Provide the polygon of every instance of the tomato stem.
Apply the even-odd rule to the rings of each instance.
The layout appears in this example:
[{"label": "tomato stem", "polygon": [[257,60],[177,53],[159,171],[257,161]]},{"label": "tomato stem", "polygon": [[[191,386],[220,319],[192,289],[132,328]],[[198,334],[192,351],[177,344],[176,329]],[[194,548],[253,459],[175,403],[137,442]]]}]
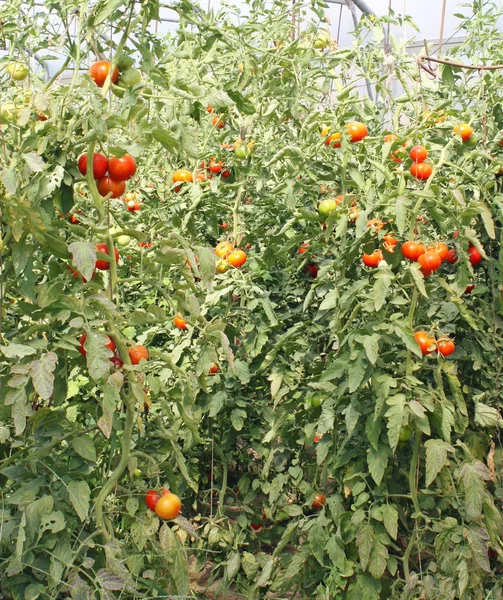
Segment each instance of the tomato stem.
[{"label": "tomato stem", "polygon": [[409,543],[404,553],[403,562],[405,579],[408,579],[409,575],[409,560],[412,549],[416,543],[417,532],[422,515],[417,493],[417,472],[421,440],[421,433],[418,426],[416,428],[413,452],[410,466],[409,475],[409,485],[411,498],[414,506],[415,520],[414,529],[410,537]]},{"label": "tomato stem", "polygon": [[239,238],[239,218],[238,214],[241,198],[244,192],[244,187],[245,186],[241,185],[238,190],[235,201],[233,209],[233,237],[234,245],[239,246],[240,239]]}]

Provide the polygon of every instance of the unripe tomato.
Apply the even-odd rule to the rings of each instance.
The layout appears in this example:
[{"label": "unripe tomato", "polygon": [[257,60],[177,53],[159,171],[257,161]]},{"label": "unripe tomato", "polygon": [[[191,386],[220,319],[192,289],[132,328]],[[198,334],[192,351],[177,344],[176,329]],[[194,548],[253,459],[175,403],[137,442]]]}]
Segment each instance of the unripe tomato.
[{"label": "unripe tomato", "polygon": [[421,266],[421,271],[424,276],[429,276],[441,266],[441,260],[440,256],[437,252],[433,251],[426,251],[425,253],[419,256],[418,261]]},{"label": "unripe tomato", "polygon": [[[94,63],[89,70],[89,74],[94,80],[98,87],[102,87],[104,85],[111,67],[111,63],[108,61],[102,60]],[[111,76],[111,82],[116,83],[119,76],[119,72],[117,66],[115,66]]]},{"label": "unripe tomato", "polygon": [[181,313],[178,313],[174,318],[173,320],[174,324],[178,329],[182,330],[186,330],[187,328],[187,321],[182,317]]},{"label": "unripe tomato", "polygon": [[316,510],[321,510],[325,504],[326,503],[326,499],[325,494],[321,493],[317,493],[316,495],[315,493],[314,499],[312,503],[312,508]]},{"label": "unripe tomato", "polygon": [[337,202],[333,199],[327,199],[320,202],[320,203],[318,207],[319,214],[324,217],[328,217],[331,213],[335,211],[337,207]]},{"label": "unripe tomato", "polygon": [[403,256],[408,259],[412,261],[417,261],[419,257],[426,252],[425,246],[421,243],[413,241],[407,241],[402,245],[401,250]]},{"label": "unripe tomato", "polygon": [[422,146],[417,145],[419,146],[414,146],[410,151],[409,155],[411,159],[414,163],[421,163],[425,161],[428,155],[428,153],[426,149]]},{"label": "unripe tomato", "polygon": [[448,339],[440,339],[437,343],[437,348],[439,353],[446,357],[452,354],[455,350],[455,344],[452,340]]},{"label": "unripe tomato", "polygon": [[427,332],[423,331],[419,331],[414,333],[414,337],[416,340],[420,348],[423,355],[429,354],[434,351],[436,346],[436,342],[434,338],[430,336]]},{"label": "unripe tomato", "polygon": [[241,144],[237,146],[235,150],[235,157],[242,160],[246,158],[248,153],[247,152],[246,146],[243,144]]},{"label": "unripe tomato", "polygon": [[155,505],[155,511],[158,517],[164,520],[170,520],[176,518],[179,514],[181,510],[181,501],[179,497],[175,494],[170,493],[165,495],[158,499]]},{"label": "unripe tomato", "polygon": [[139,364],[142,359],[148,360],[149,356],[148,350],[145,346],[141,345],[135,345],[135,346],[128,348],[128,353],[132,364],[135,365]]},{"label": "unripe tomato", "polygon": [[127,87],[133,87],[141,82],[141,73],[138,69],[134,68],[128,68],[123,71],[120,74],[119,80],[119,84],[122,84]]},{"label": "unripe tomato", "polygon": [[28,76],[29,72],[27,65],[17,62],[12,62],[7,67],[7,71],[12,80],[21,81],[25,80]]},{"label": "unripe tomato", "polygon": [[478,249],[472,246],[468,248],[469,260],[472,266],[477,266],[482,260],[482,256]]},{"label": "unripe tomato", "polygon": [[131,237],[127,235],[122,235],[117,238],[117,243],[121,246],[126,246],[130,243],[131,239]]},{"label": "unripe tomato", "polygon": [[322,402],[322,399],[319,397],[313,397],[310,402],[311,406],[315,408],[321,406]]},{"label": "unripe tomato", "polygon": [[246,262],[247,258],[246,254],[240,250],[236,250],[227,256],[227,261],[232,267],[238,268],[242,266]]},{"label": "unripe tomato", "polygon": [[406,426],[402,426],[400,430],[399,435],[398,441],[402,443],[406,442],[410,440],[412,434],[412,430],[409,426],[405,425]]},{"label": "unripe tomato", "polygon": [[[95,268],[99,270],[110,270],[110,262],[106,261],[107,260],[98,259],[96,262]],[[97,252],[100,252],[108,255],[108,247],[106,243],[97,243],[96,248]],[[118,251],[114,246],[114,252],[116,264],[119,260],[120,256]]]},{"label": "unripe tomato", "polygon": [[332,148],[337,148],[341,147],[341,143],[342,135],[340,132],[336,132],[328,137],[325,141],[325,145],[330,146],[334,147]]},{"label": "unripe tomato", "polygon": [[413,163],[410,168],[410,173],[417,179],[422,181],[427,180],[431,176],[432,172],[432,167],[427,163]]},{"label": "unripe tomato", "polygon": [[[87,339],[87,332],[84,332],[79,339],[80,346],[79,347],[79,352],[85,357],[87,353],[84,347],[85,343]],[[109,341],[106,345],[113,353],[115,350],[115,344],[113,340],[109,337],[107,336]]]},{"label": "unripe tomato", "polygon": [[377,249],[372,254],[368,254],[364,253],[362,258],[363,262],[366,266],[374,268],[378,266],[383,259],[383,255],[381,250]]},{"label": "unripe tomato", "polygon": [[135,174],[137,167],[135,159],[131,155],[126,154],[120,158],[114,157],[111,158],[108,165],[109,176],[116,181],[127,181]]},{"label": "unripe tomato", "polygon": [[234,248],[231,242],[227,241],[223,241],[219,243],[218,243],[215,249],[215,251],[216,255],[220,258],[225,258],[230,254],[231,254],[234,249]]},{"label": "unripe tomato", "polygon": [[223,274],[227,272],[230,268],[230,264],[225,260],[219,260],[216,267],[216,272],[219,274]]},{"label": "unripe tomato", "polygon": [[99,194],[103,197],[107,196],[110,192],[112,198],[118,198],[124,193],[125,189],[125,182],[121,181],[117,181],[110,177],[106,176],[101,178],[97,182],[97,187]]},{"label": "unripe tomato", "polygon": [[346,125],[346,132],[350,139],[351,143],[355,143],[360,141],[364,139],[368,134],[368,130],[365,124],[358,122],[353,122]]},{"label": "unripe tomato", "polygon": [[134,192],[128,192],[125,196],[125,200],[128,202],[132,200],[137,200],[137,193],[133,191]]},{"label": "unripe tomato", "polygon": [[388,133],[384,138],[384,142],[387,143],[391,143],[397,139],[398,137],[397,135],[393,133]]},{"label": "unripe tomato", "polygon": [[[98,152],[93,154],[93,175],[94,179],[100,179],[106,175],[108,168],[108,159],[102,154]],[[85,176],[87,172],[87,153],[85,153],[78,159],[78,167],[81,174]]]},{"label": "unripe tomato", "polygon": [[460,135],[463,141],[464,142],[468,140],[472,137],[473,133],[473,128],[467,123],[461,123],[463,124],[456,125],[454,128],[453,133],[456,135]]},{"label": "unripe tomato", "polygon": [[148,490],[146,494],[145,499],[147,505],[150,510],[155,512],[155,508],[156,504],[160,498],[161,497],[159,493],[155,490],[151,489],[149,490]]}]

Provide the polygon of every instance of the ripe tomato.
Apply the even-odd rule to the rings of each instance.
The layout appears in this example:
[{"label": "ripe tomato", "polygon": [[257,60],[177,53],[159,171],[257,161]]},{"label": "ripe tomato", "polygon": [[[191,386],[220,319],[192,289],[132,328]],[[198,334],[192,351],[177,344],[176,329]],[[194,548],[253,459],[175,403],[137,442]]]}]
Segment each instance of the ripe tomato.
[{"label": "ripe tomato", "polygon": [[440,339],[442,340],[438,340],[437,345],[438,352],[444,356],[445,357],[451,355],[455,350],[455,344],[452,340],[448,339]]},{"label": "ripe tomato", "polygon": [[312,508],[316,510],[321,510],[325,504],[326,503],[326,499],[325,494],[321,493],[317,493],[316,495],[315,493],[314,499],[312,503]]},{"label": "ripe tomato", "polygon": [[179,514],[181,510],[181,500],[176,494],[170,493],[159,498],[155,505],[155,511],[158,517],[165,520],[175,519]]},{"label": "ripe tomato", "polygon": [[[99,179],[103,177],[107,173],[108,167],[108,160],[103,154],[99,153],[93,153],[93,175],[94,179]],[[82,154],[78,161],[78,167],[81,174],[85,176],[87,172],[87,153]]]},{"label": "ripe tomato", "polygon": [[419,257],[426,252],[425,246],[421,243],[413,241],[407,241],[402,245],[401,250],[402,254],[405,258],[413,261],[417,261]]},{"label": "ripe tomato", "polygon": [[132,364],[135,365],[139,364],[141,359],[148,360],[149,356],[148,350],[145,346],[141,345],[136,345],[128,348],[128,353]]},{"label": "ripe tomato", "polygon": [[214,110],[212,106],[210,105],[209,104],[206,108],[206,109],[208,113],[212,113]]},{"label": "ripe tomato", "polygon": [[[94,80],[98,87],[103,87],[109,73],[112,64],[108,61],[102,60],[96,62],[90,67],[89,72],[90,75]],[[119,72],[117,66],[115,66],[111,76],[111,82],[116,83],[119,77]]]},{"label": "ripe tomato", "polygon": [[217,161],[213,158],[210,159],[209,167],[209,171],[213,173],[217,174],[221,172],[223,168],[223,161]]},{"label": "ripe tomato", "polygon": [[364,253],[362,258],[363,262],[366,266],[374,268],[377,267],[381,260],[383,260],[383,255],[381,250],[377,249],[372,254],[368,254]]},{"label": "ripe tomato", "polygon": [[332,148],[337,148],[341,147],[341,141],[342,135],[340,132],[336,132],[328,137],[325,141],[325,145],[330,146],[334,147]]},{"label": "ripe tomato", "polygon": [[182,317],[181,313],[178,313],[174,318],[173,320],[174,324],[178,329],[185,330],[187,329],[187,321]]},{"label": "ripe tomato", "polygon": [[216,374],[219,370],[218,366],[217,366],[214,362],[210,368],[209,373],[212,374]]},{"label": "ripe tomato", "polygon": [[422,146],[417,145],[419,146],[414,146],[410,151],[409,155],[411,159],[414,163],[421,163],[425,161],[428,155],[428,153],[426,149]]},{"label": "ripe tomato", "polygon": [[114,366],[117,370],[122,368],[123,366],[123,362],[119,356],[113,356],[110,360]]},{"label": "ripe tomato", "polygon": [[127,181],[135,174],[137,167],[135,159],[131,155],[126,154],[120,158],[114,157],[110,159],[108,166],[109,175],[116,181]]},{"label": "ripe tomato", "polygon": [[427,252],[435,252],[439,254],[441,261],[448,260],[449,255],[449,251],[448,247],[445,243],[441,242],[437,242],[425,248]]},{"label": "ripe tomato", "polygon": [[472,137],[473,133],[473,128],[467,123],[461,123],[463,124],[456,125],[454,128],[453,133],[456,135],[460,135],[460,136],[463,141],[464,142],[468,140]]},{"label": "ripe tomato", "polygon": [[318,207],[319,214],[324,217],[326,217],[336,210],[337,206],[338,203],[333,199],[328,199],[321,201]]},{"label": "ripe tomato", "polygon": [[469,260],[472,266],[477,266],[482,260],[482,256],[478,250],[478,249],[472,246],[468,248]]},{"label": "ripe tomato", "polygon": [[231,242],[227,241],[223,241],[219,243],[218,243],[215,249],[215,251],[216,255],[220,258],[227,258],[228,255],[231,254],[234,249],[234,248]]},{"label": "ripe tomato", "polygon": [[448,263],[452,265],[456,263],[458,259],[456,250],[454,249],[452,249],[448,251],[446,259]]},{"label": "ripe tomato", "polygon": [[218,128],[218,129],[222,129],[225,125],[224,121],[221,119],[216,115],[214,115],[212,119],[212,125]]},{"label": "ripe tomato", "polygon": [[305,271],[309,273],[313,279],[316,278],[318,273],[319,269],[318,265],[315,263],[311,263],[305,266]]},{"label": "ripe tomato", "polygon": [[302,254],[307,252],[309,248],[309,243],[305,242],[307,243],[303,243],[299,248],[297,252],[299,253],[297,254]]},{"label": "ripe tomato", "polygon": [[[110,262],[101,259],[97,259],[95,266],[96,269],[101,270],[110,270]],[[100,252],[108,255],[108,247],[106,243],[97,243],[96,248],[97,252]],[[114,246],[114,252],[116,264],[119,260],[120,256],[118,251]]]},{"label": "ripe tomato", "polygon": [[422,181],[426,180],[430,177],[432,173],[432,168],[430,164],[424,163],[413,163],[410,168],[410,173],[417,179]]},{"label": "ripe tomato", "polygon": [[103,197],[107,196],[110,192],[112,198],[119,198],[124,192],[126,187],[125,182],[121,181],[117,181],[110,177],[106,176],[101,178],[97,182],[97,186],[99,194]]},{"label": "ripe tomato", "polygon": [[[193,182],[193,177],[191,172],[185,169],[181,169],[174,172],[172,178],[173,183]],[[174,188],[175,192],[179,192],[183,186],[179,185]]]},{"label": "ripe tomato", "polygon": [[[84,332],[79,339],[80,346],[79,347],[79,351],[85,358],[86,354],[86,351],[84,347],[84,345],[87,339],[87,332]],[[115,344],[113,340],[109,337],[108,338],[109,342],[105,345],[113,352],[115,351]]]},{"label": "ripe tomato", "polygon": [[250,527],[255,531],[259,531],[261,530],[263,526],[260,524],[255,523],[251,523]]},{"label": "ripe tomato", "polygon": [[398,243],[398,241],[392,234],[388,234],[383,237],[384,241],[383,245],[385,249],[386,250],[391,253],[393,253],[395,248]]},{"label": "ripe tomato", "polygon": [[418,257],[418,261],[421,266],[421,271],[424,276],[429,276],[441,266],[442,261],[440,255],[435,251],[427,251]]},{"label": "ripe tomato", "polygon": [[420,348],[423,355],[429,354],[434,351],[436,343],[434,338],[430,336],[427,332],[423,331],[419,331],[414,333],[414,337],[416,340]]},{"label": "ripe tomato", "polygon": [[316,435],[314,438],[313,442],[315,443],[319,443],[319,442],[323,437],[323,435]]},{"label": "ripe tomato", "polygon": [[476,286],[474,284],[470,284],[465,288],[465,292],[463,293],[470,294]]},{"label": "ripe tomato", "polygon": [[[83,282],[87,283],[88,280],[83,276],[81,276],[79,272],[70,265],[67,265],[67,269],[72,273],[73,277],[80,277]],[[94,279],[95,274],[94,270],[90,279]],[[1,237],[0,240],[0,246],[3,245],[2,244]],[[0,251],[2,249],[1,246]]]},{"label": "ripe tomato", "polygon": [[243,251],[239,250],[236,250],[227,256],[227,260],[230,265],[236,268],[238,268],[245,264],[247,257]]},{"label": "ripe tomato", "polygon": [[394,141],[397,139],[397,135],[393,133],[389,133],[391,134],[387,134],[384,138],[384,141],[385,143],[389,143]]},{"label": "ripe tomato", "polygon": [[221,172],[221,178],[227,179],[228,178],[231,176],[231,171],[227,169],[225,169],[225,170]]},{"label": "ripe tomato", "polygon": [[351,143],[355,143],[360,141],[364,139],[368,134],[368,130],[365,124],[358,122],[353,122],[346,125],[346,132],[350,139]]},{"label": "ripe tomato", "polygon": [[160,498],[161,497],[159,493],[155,490],[151,489],[149,490],[148,490],[146,494],[145,499],[147,506],[150,510],[155,512],[155,508],[156,504]]}]

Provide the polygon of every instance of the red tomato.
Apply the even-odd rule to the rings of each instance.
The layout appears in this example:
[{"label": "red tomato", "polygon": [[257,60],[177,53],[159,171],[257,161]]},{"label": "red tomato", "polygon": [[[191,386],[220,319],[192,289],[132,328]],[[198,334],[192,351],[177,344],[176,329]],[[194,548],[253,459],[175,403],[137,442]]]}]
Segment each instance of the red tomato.
[{"label": "red tomato", "polygon": [[319,269],[318,265],[314,263],[309,264],[305,266],[305,271],[309,273],[313,279],[317,277],[317,276]]},{"label": "red tomato", "polygon": [[[79,339],[80,346],[79,347],[79,351],[85,358],[86,354],[86,351],[84,347],[84,345],[87,339],[87,332],[84,332]],[[115,344],[113,340],[109,337],[108,338],[109,342],[105,345],[113,352],[115,352]]]},{"label": "red tomato", "polygon": [[210,159],[209,167],[209,171],[213,173],[217,174],[221,172],[223,168],[223,161],[217,161],[213,158]]},{"label": "red tomato", "polygon": [[477,266],[482,260],[482,256],[478,250],[478,249],[472,246],[468,248],[469,260],[472,266]]},{"label": "red tomato", "polygon": [[364,253],[362,258],[363,262],[366,266],[374,268],[377,267],[381,260],[383,260],[383,255],[381,250],[377,249],[371,255]]},{"label": "red tomato", "polygon": [[470,294],[472,292],[475,287],[475,285],[474,284],[470,284],[465,288],[465,292],[463,293]]},{"label": "red tomato", "polygon": [[127,181],[135,174],[137,167],[135,159],[130,154],[126,154],[120,158],[114,157],[110,159],[108,166],[108,170],[111,178],[117,181]]},{"label": "red tomato", "polygon": [[419,146],[414,146],[410,151],[409,155],[411,159],[414,163],[421,163],[425,161],[428,155],[428,153],[426,149],[422,146],[417,145]]},{"label": "red tomato", "polygon": [[441,266],[442,261],[439,254],[434,251],[428,251],[418,257],[418,261],[421,266],[421,271],[424,276],[429,276]]},{"label": "red tomato", "polygon": [[121,369],[123,366],[123,362],[120,358],[119,356],[113,356],[110,360],[115,367],[117,369]]},{"label": "red tomato", "polygon": [[135,365],[139,364],[142,359],[148,360],[149,356],[148,350],[145,346],[141,345],[135,345],[135,346],[128,348],[128,353],[132,364]]},{"label": "red tomato", "polygon": [[[98,87],[102,87],[104,85],[111,67],[111,63],[108,61],[102,60],[96,62],[90,67],[89,72],[90,75],[94,80]],[[115,66],[111,76],[111,82],[116,83],[119,77],[119,72],[117,66]]]},{"label": "red tomato", "polygon": [[426,180],[430,177],[432,173],[432,168],[430,164],[424,163],[413,163],[410,168],[410,173],[417,179],[422,181]]},{"label": "red tomato", "polygon": [[452,249],[448,251],[447,257],[446,259],[448,263],[452,265],[456,263],[458,259],[456,250],[454,249]]},{"label": "red tomato", "polygon": [[260,524],[255,523],[251,523],[251,528],[255,531],[259,531],[261,530],[263,526]]},{"label": "red tomato", "polygon": [[[96,263],[95,268],[99,270],[110,270],[110,262],[101,259],[97,259]],[[106,243],[97,243],[96,248],[97,252],[100,252],[108,255],[108,247]],[[118,251],[114,246],[114,252],[116,264],[119,260],[120,256]]]},{"label": "red tomato", "polygon": [[[99,179],[103,177],[107,173],[108,167],[108,160],[103,154],[99,153],[93,153],[93,175],[94,179]],[[87,172],[87,153],[82,154],[78,161],[78,167],[81,174],[85,176]]]},{"label": "red tomato", "polygon": [[334,147],[335,148],[339,148],[341,145],[341,141],[342,135],[340,132],[336,132],[328,137],[325,141],[325,145]]},{"label": "red tomato", "polygon": [[325,494],[321,493],[317,493],[316,495],[315,493],[314,499],[312,504],[312,508],[316,510],[321,510],[325,504],[326,503],[326,499]]},{"label": "red tomato", "polygon": [[305,242],[307,243],[303,243],[299,248],[297,252],[299,253],[297,254],[302,254],[308,251],[309,247],[309,243]]},{"label": "red tomato", "polygon": [[461,123],[463,124],[457,125],[454,128],[453,133],[456,134],[460,135],[460,136],[464,142],[469,140],[472,137],[473,133],[473,129],[470,125],[466,123]]},{"label": "red tomato", "polygon": [[212,119],[212,125],[220,129],[222,129],[225,125],[224,121],[220,119],[217,115],[214,115]]},{"label": "red tomato", "polygon": [[413,261],[417,261],[419,257],[426,252],[425,246],[422,243],[413,241],[407,241],[402,245],[401,250],[403,256],[408,259]]},{"label": "red tomato", "polygon": [[214,362],[210,368],[209,373],[211,374],[215,374],[219,371],[218,367]]},{"label": "red tomato", "polygon": [[349,137],[351,142],[354,143],[358,142],[364,139],[368,134],[368,130],[365,124],[358,122],[353,122],[346,125],[346,132]]},{"label": "red tomato", "polygon": [[106,176],[101,178],[97,182],[97,186],[99,194],[103,197],[107,196],[110,192],[112,198],[119,198],[124,192],[126,187],[124,181],[116,181],[110,177]]},{"label": "red tomato", "polygon": [[157,502],[160,498],[161,497],[159,493],[155,490],[151,489],[146,493],[145,500],[147,505],[150,510],[155,512],[155,506]]},{"label": "red tomato", "polygon": [[451,355],[455,350],[455,345],[453,341],[449,339],[442,339],[437,342],[437,346],[438,352],[444,356],[445,357]]},{"label": "red tomato", "polygon": [[173,320],[174,324],[178,329],[185,330],[187,329],[187,321],[182,317],[181,313],[178,313],[174,318]]},{"label": "red tomato", "polygon": [[427,332],[423,331],[419,331],[414,333],[414,337],[420,347],[422,354],[425,355],[430,353],[434,351],[436,343],[434,338],[430,336]]}]

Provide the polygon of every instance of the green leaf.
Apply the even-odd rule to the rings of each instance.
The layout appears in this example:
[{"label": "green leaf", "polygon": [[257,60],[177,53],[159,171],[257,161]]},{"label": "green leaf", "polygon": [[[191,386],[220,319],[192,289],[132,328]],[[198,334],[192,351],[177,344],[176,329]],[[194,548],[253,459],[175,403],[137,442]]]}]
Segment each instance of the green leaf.
[{"label": "green leaf", "polygon": [[356,391],[360,386],[362,382],[365,375],[366,369],[366,365],[364,360],[361,354],[360,355],[355,362],[350,363],[348,371],[349,388],[349,392],[352,393]]},{"label": "green leaf", "polygon": [[89,331],[84,346],[86,353],[87,364],[90,376],[95,381],[102,379],[110,373],[111,364],[109,359],[113,356],[113,352],[106,346],[109,342],[108,336],[102,333],[93,331]]},{"label": "green leaf", "polygon": [[491,480],[491,475],[488,469],[479,460],[472,464],[465,463],[461,468],[459,474],[459,479],[461,480],[465,496],[464,502],[466,514],[468,519],[473,521],[477,520],[481,516],[484,497],[484,479]]},{"label": "green leaf", "polygon": [[94,464],[96,463],[96,450],[92,438],[86,434],[81,435],[81,436],[73,438],[72,443],[74,449],[81,457],[90,462]]},{"label": "green leaf", "polygon": [[420,358],[424,358],[423,357],[421,350],[415,338],[412,330],[409,324],[405,321],[400,321],[395,323],[395,332],[405,344],[408,350]]},{"label": "green leaf", "polygon": [[240,381],[244,385],[250,382],[250,375],[249,371],[248,364],[243,361],[237,358],[234,362],[234,371]]},{"label": "green leaf", "polygon": [[241,564],[240,553],[236,552],[232,552],[229,556],[227,563],[227,577],[230,582],[237,574],[239,570]]},{"label": "green leaf", "polygon": [[475,405],[475,411],[474,422],[478,425],[482,427],[501,427],[503,423],[503,420],[499,412],[496,408],[488,406],[478,401]]},{"label": "green leaf", "polygon": [[396,540],[398,533],[398,510],[394,504],[383,504],[381,507],[382,511],[383,521],[384,526],[392,539]]},{"label": "green leaf", "polygon": [[379,268],[378,272],[375,275],[375,281],[372,293],[372,296],[374,303],[375,310],[378,311],[385,305],[387,297],[393,278],[393,274],[389,268]]},{"label": "green leaf", "polygon": [[239,409],[235,409],[230,413],[230,418],[233,428],[237,431],[241,431],[243,427],[247,414],[245,410]]},{"label": "green leaf", "polygon": [[366,571],[370,561],[374,539],[374,529],[367,521],[361,525],[356,534],[356,542],[357,546],[362,570]]},{"label": "green leaf", "polygon": [[407,218],[407,210],[411,205],[411,201],[405,196],[401,195],[397,197],[395,205],[396,217],[396,224],[399,234],[403,235],[405,231]]},{"label": "green leaf", "polygon": [[58,359],[56,353],[50,352],[41,359],[30,362],[30,368],[32,380],[35,389],[42,399],[49,400],[53,392],[54,378],[53,372],[55,370]]},{"label": "green leaf", "polygon": [[87,281],[91,280],[95,267],[97,256],[96,248],[94,244],[83,241],[75,241],[68,246],[68,249],[72,254],[73,263],[78,271]]},{"label": "green leaf", "polygon": [[98,26],[111,16],[113,12],[123,5],[126,4],[125,0],[102,0],[95,8],[95,13],[90,18],[90,25],[92,28]]},{"label": "green leaf", "polygon": [[43,171],[46,165],[44,161],[41,156],[39,156],[34,152],[30,152],[23,155],[26,163],[31,171],[35,173]]},{"label": "green leaf", "polygon": [[216,271],[216,267],[215,254],[213,249],[205,247],[197,247],[197,256],[199,261],[198,265],[199,271],[203,280],[207,282],[211,281],[214,277]]},{"label": "green leaf", "polygon": [[425,285],[425,281],[423,276],[420,270],[420,267],[414,264],[410,265],[410,271],[412,275],[417,288],[420,293],[426,298],[428,298],[428,296]]},{"label": "green leaf", "polygon": [[70,501],[81,521],[86,521],[89,511],[90,499],[91,491],[86,481],[72,481],[67,485]]},{"label": "green leaf", "polygon": [[374,365],[377,362],[379,349],[379,341],[382,337],[378,334],[373,334],[370,336],[365,336],[363,343],[367,357],[370,363]]},{"label": "green leaf", "polygon": [[24,345],[15,343],[12,343],[7,346],[0,345],[0,351],[8,358],[23,358],[32,354],[36,354],[36,349],[29,346]]},{"label": "green leaf", "polygon": [[404,421],[406,398],[404,394],[397,394],[387,398],[385,403],[390,407],[385,414],[387,418],[388,439],[390,446],[394,452],[398,444],[400,431]]},{"label": "green leaf", "polygon": [[117,591],[124,591],[125,586],[126,582],[123,578],[110,570],[104,568],[97,570],[96,577],[97,581],[104,590]]},{"label": "green leaf", "polygon": [[488,235],[491,239],[495,239],[496,235],[495,234],[495,227],[490,208],[483,202],[479,202],[481,213],[481,217]]},{"label": "green leaf", "polygon": [[442,440],[436,439],[429,439],[424,444],[426,451],[426,487],[428,487],[435,479],[444,466],[447,460],[447,456],[448,452],[454,452],[454,448],[448,443]]},{"label": "green leaf", "polygon": [[370,474],[377,485],[380,485],[385,472],[390,454],[390,447],[386,444],[380,443],[377,452],[374,447],[370,447],[367,453],[367,460]]}]

